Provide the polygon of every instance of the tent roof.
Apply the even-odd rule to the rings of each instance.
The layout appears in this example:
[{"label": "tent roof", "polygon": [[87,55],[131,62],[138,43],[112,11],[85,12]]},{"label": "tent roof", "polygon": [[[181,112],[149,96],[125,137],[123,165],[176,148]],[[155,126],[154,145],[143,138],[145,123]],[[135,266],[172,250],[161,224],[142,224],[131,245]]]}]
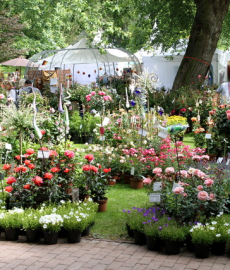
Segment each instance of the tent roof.
[{"label": "tent roof", "polygon": [[98,48],[90,48],[87,44],[87,38],[85,37],[78,42],[65,48],[65,49],[53,51],[53,55],[43,59],[39,60],[40,63],[45,60],[49,64],[53,66],[61,66],[64,64],[83,64],[100,63],[127,62],[132,62],[131,56],[127,53],[121,50],[117,49],[105,49],[105,54],[101,54]]}]

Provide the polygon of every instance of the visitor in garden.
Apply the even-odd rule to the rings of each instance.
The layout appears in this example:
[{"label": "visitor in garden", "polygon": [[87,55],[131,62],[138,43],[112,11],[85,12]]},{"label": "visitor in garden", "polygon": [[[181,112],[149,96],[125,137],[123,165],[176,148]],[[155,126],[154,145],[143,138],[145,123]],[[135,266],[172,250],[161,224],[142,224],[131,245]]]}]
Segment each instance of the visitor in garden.
[{"label": "visitor in garden", "polygon": [[216,94],[214,98],[214,105],[218,105],[217,104],[219,101],[219,97],[220,99],[221,104],[229,104],[230,102],[230,82],[225,82],[221,84],[216,91]]},{"label": "visitor in garden", "polygon": [[43,82],[41,77],[37,77],[39,78],[36,78],[34,86],[40,90],[40,92],[43,92],[44,88]]},{"label": "visitor in garden", "polygon": [[9,101],[11,101],[15,103],[17,99],[17,93],[16,91],[18,90],[15,90],[11,82],[6,82],[5,84],[6,92],[8,100]]},{"label": "visitor in garden", "polygon": [[25,87],[20,90],[19,95],[22,96],[20,95],[24,92],[28,94],[29,94],[33,93],[33,89],[35,93],[39,93],[42,97],[40,90],[37,88],[35,87],[34,86],[32,91],[32,84],[31,80],[28,80],[28,78],[25,82]]},{"label": "visitor in garden", "polygon": [[24,79],[20,79],[19,83],[18,84],[19,93],[21,89],[22,90],[25,86],[25,81],[27,80]]}]

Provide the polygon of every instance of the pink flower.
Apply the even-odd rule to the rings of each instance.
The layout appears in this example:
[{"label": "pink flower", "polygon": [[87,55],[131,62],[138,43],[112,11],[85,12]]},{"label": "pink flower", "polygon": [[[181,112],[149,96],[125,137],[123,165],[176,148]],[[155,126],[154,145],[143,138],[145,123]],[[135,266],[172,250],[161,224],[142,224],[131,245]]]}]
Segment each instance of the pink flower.
[{"label": "pink flower", "polygon": [[192,160],[199,161],[201,160],[201,156],[195,155],[192,157]]},{"label": "pink flower", "polygon": [[209,160],[211,158],[207,155],[203,155],[202,154],[201,159]]},{"label": "pink flower", "polygon": [[206,179],[204,183],[207,187],[211,187],[213,185],[214,181],[212,179],[208,178],[209,179]]},{"label": "pink flower", "polygon": [[209,196],[210,200],[215,200],[215,195],[212,193],[211,192]]},{"label": "pink flower", "polygon": [[182,187],[177,187],[173,190],[174,194],[183,194],[184,192],[184,188]]},{"label": "pink flower", "polygon": [[91,96],[93,96],[97,93],[94,91],[93,91],[91,92]]},{"label": "pink flower", "polygon": [[161,174],[162,173],[162,169],[158,167],[154,168],[152,172],[155,174]]},{"label": "pink flower", "polygon": [[175,171],[176,170],[172,167],[169,167],[165,169],[165,173],[169,174],[173,174]]},{"label": "pink flower", "polygon": [[150,184],[152,181],[153,180],[149,178],[145,178],[143,181],[144,184]]},{"label": "pink flower", "polygon": [[205,191],[200,191],[198,194],[198,199],[202,201],[205,201],[209,199],[208,193]]},{"label": "pink flower", "polygon": [[183,197],[187,197],[187,193],[183,193]]},{"label": "pink flower", "polygon": [[4,94],[0,94],[0,98],[1,100],[5,98]]},{"label": "pink flower", "polygon": [[73,151],[67,150],[64,152],[65,153],[63,154],[69,158],[73,158],[75,154],[74,153]]},{"label": "pink flower", "polygon": [[186,178],[188,174],[186,170],[180,170],[180,173],[181,177]]},{"label": "pink flower", "polygon": [[103,96],[104,101],[108,101],[109,100],[107,96]]},{"label": "pink flower", "polygon": [[203,190],[203,186],[202,185],[198,185],[197,188],[197,190],[202,191]]},{"label": "pink flower", "polygon": [[107,94],[103,91],[100,91],[99,90],[98,95],[102,96],[105,96]]}]

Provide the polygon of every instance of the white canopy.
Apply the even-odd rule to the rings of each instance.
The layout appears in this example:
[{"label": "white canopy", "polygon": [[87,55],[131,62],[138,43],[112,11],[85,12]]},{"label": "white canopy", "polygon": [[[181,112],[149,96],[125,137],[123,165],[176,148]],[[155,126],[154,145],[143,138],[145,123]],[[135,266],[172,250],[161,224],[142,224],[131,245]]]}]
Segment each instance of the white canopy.
[{"label": "white canopy", "polygon": [[93,64],[97,63],[99,64],[103,63],[126,62],[130,62],[131,60],[129,54],[124,52],[117,49],[105,49],[105,54],[101,54],[97,48],[90,48],[87,44],[87,38],[83,37],[80,41],[73,45],[71,45],[62,50],[58,51],[52,56],[46,58],[39,61],[40,65],[44,60],[48,62],[47,65],[58,67],[62,67],[63,64],[67,65],[72,64]]}]

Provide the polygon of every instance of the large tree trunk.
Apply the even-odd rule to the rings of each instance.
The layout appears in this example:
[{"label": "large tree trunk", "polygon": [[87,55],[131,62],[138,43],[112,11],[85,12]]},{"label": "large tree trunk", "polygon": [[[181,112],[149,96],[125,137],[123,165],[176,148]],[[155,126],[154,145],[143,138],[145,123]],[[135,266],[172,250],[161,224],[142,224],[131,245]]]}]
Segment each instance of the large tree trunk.
[{"label": "large tree trunk", "polygon": [[173,85],[173,90],[177,89],[181,87],[189,84],[198,82],[198,75],[201,75],[203,79],[206,75],[218,42],[221,31],[223,21],[226,14],[229,8],[230,0],[194,0],[197,9],[193,25],[191,31],[187,49],[178,71]]}]

